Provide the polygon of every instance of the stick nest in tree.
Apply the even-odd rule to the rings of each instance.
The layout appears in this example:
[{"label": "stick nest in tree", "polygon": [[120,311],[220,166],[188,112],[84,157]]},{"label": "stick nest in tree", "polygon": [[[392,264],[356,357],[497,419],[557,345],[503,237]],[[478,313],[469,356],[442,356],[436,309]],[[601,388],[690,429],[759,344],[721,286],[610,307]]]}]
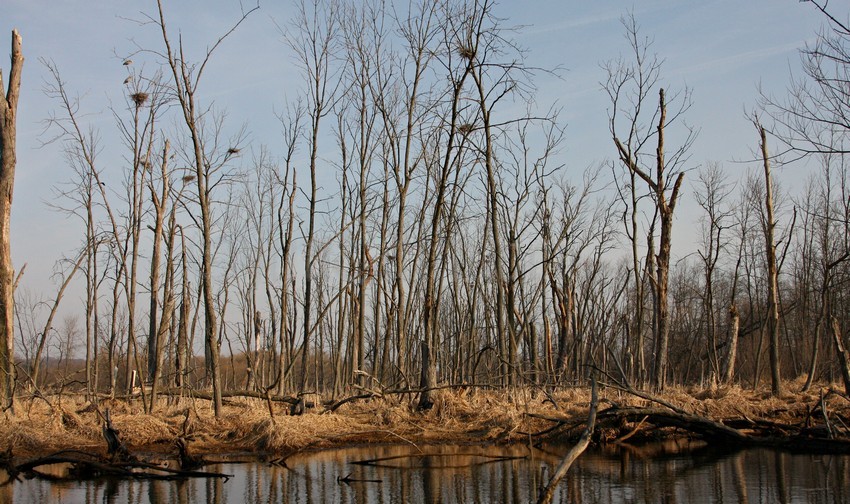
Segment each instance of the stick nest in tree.
[{"label": "stick nest in tree", "polygon": [[458,126],[458,131],[463,135],[469,135],[474,129],[474,125],[470,123],[465,123]]},{"label": "stick nest in tree", "polygon": [[142,92],[137,92],[130,95],[131,98],[137,107],[141,106],[147,101],[149,97],[148,93]]},{"label": "stick nest in tree", "polygon": [[466,59],[471,60],[475,57],[475,50],[471,47],[464,44],[458,44],[457,47],[458,54],[462,57]]}]

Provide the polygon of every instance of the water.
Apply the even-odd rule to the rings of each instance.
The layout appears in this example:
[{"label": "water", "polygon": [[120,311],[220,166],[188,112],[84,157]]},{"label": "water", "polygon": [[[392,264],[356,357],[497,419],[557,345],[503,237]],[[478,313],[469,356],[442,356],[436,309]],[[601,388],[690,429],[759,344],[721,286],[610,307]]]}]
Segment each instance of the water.
[{"label": "water", "polygon": [[[396,445],[359,447],[295,455],[285,461],[286,467],[261,462],[212,464],[204,469],[235,475],[229,479],[196,479],[177,481],[97,480],[66,482],[28,480],[0,487],[0,503],[23,503],[50,502],[94,504],[131,503],[320,503],[324,502],[381,503],[436,502],[453,503],[492,502],[533,503],[542,484],[567,447],[528,448],[523,446],[497,447]],[[697,443],[669,442],[639,447],[625,446],[588,451],[581,457],[555,495],[555,502],[605,503],[609,502],[824,503],[850,503],[850,456],[802,455],[764,449],[732,451]]]}]

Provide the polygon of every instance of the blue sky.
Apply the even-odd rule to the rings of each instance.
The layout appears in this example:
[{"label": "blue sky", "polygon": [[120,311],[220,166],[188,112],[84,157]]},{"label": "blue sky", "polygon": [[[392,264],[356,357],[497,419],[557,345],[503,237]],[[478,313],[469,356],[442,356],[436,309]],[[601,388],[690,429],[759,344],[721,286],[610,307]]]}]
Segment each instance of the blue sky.
[{"label": "blue sky", "polygon": [[[663,84],[670,89],[692,88],[694,102],[686,121],[701,131],[691,155],[692,168],[713,161],[724,163],[731,174],[745,171],[748,165],[735,162],[748,158],[756,143],[755,131],[743,114],[756,104],[759,83],[770,92],[781,95],[799,66],[798,49],[813,39],[823,20],[811,5],[793,0],[648,0],[634,3],[619,1],[530,0],[519,2],[503,1],[496,9],[507,25],[522,25],[515,38],[528,50],[528,64],[544,67],[563,67],[560,78],[543,75],[537,80],[539,104],[559,103],[567,126],[563,162],[575,173],[612,157],[613,150],[607,129],[607,99],[599,84],[605,76],[599,64],[628,50],[619,18],[632,9],[644,35],[654,38],[654,50],[664,59]],[[54,61],[71,91],[81,97],[86,122],[101,130],[106,144],[114,122],[107,106],[122,104],[126,72],[121,59],[139,47],[157,47],[152,27],[138,25],[143,12],[153,13],[155,1],[4,0],[0,20],[0,47],[8,48],[11,28],[21,31],[26,60],[18,122],[18,166],[13,213],[13,256],[16,266],[28,263],[23,285],[49,296],[56,289],[49,284],[54,262],[65,253],[70,254],[80,241],[79,229],[64,216],[48,209],[46,202],[53,200],[55,186],[71,177],[57,144],[43,144],[43,122],[57,106],[41,92],[48,75],[39,58]],[[230,125],[247,125],[251,144],[268,144],[274,151],[281,129],[275,115],[298,91],[298,75],[277,26],[288,23],[292,3],[266,1],[215,55],[200,93],[227,111]],[[166,3],[170,26],[181,31],[196,56],[239,16],[239,2],[230,1],[179,0]],[[677,224],[678,229],[694,228],[692,197],[686,194]],[[122,162],[110,146],[104,146],[102,167]],[[788,171],[781,176],[793,183],[801,175]],[[8,74],[8,49],[0,62]]]}]

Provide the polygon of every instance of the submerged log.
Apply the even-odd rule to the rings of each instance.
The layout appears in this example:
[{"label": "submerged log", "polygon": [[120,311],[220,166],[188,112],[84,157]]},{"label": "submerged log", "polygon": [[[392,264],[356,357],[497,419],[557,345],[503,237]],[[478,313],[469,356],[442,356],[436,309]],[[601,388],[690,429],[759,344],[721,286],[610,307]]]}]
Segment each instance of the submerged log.
[{"label": "submerged log", "polygon": [[[233,475],[213,472],[170,468],[166,466],[140,461],[115,462],[103,460],[99,457],[81,452],[64,451],[26,461],[19,464],[11,464],[7,469],[11,475],[23,474],[30,477],[47,478],[58,480],[77,480],[81,478],[112,477],[143,479],[155,479],[166,480],[203,477],[229,478]],[[72,464],[72,468],[65,477],[45,474],[37,470],[42,466],[63,463]]]}]

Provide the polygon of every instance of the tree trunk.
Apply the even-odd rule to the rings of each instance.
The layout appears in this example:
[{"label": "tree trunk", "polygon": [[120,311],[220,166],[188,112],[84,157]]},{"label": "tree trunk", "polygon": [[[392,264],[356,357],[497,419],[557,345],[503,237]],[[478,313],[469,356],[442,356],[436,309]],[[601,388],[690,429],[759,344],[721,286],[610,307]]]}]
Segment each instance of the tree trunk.
[{"label": "tree trunk", "polygon": [[[484,88],[481,66],[479,65],[471,74],[475,82],[478,93],[478,103],[483,123],[485,136],[484,161],[486,172],[486,190],[490,231],[492,235],[495,259],[494,270],[495,274],[496,312],[496,324],[497,340],[502,344],[507,345],[508,354],[505,368],[508,386],[513,386],[515,382],[516,351],[515,328],[511,319],[512,306],[506,306],[504,290],[506,286],[503,269],[504,260],[499,229],[498,214],[497,192],[493,151],[493,135],[491,130],[490,111],[486,103],[487,93]],[[508,331],[505,331],[505,312],[507,308],[508,314]]]},{"label": "tree trunk", "polygon": [[[16,119],[24,57],[22,53],[22,39],[18,31],[13,29],[11,47],[11,66],[9,74],[9,82],[5,97],[0,96],[0,406],[14,405],[13,398],[15,376],[14,357],[14,271],[12,263],[10,241],[10,221],[16,163]],[[0,93],[6,89],[0,74]]]},{"label": "tree trunk", "polygon": [[168,169],[167,164],[170,145],[167,139],[163,151],[161,166],[161,174],[162,182],[161,193],[158,197],[153,188],[153,180],[151,180],[151,196],[155,214],[155,220],[150,272],[150,296],[147,367],[148,379],[153,383],[158,379],[159,357],[158,349],[160,348],[159,333],[157,322],[159,306],[159,287],[161,246],[164,227],[164,219],[166,210],[169,187]]},{"label": "tree trunk", "polygon": [[845,394],[850,395],[850,351],[845,347],[843,337],[841,333],[840,323],[836,317],[832,317],[831,320],[832,335],[839,361],[840,369],[845,388]]},{"label": "tree trunk", "polygon": [[736,307],[732,304],[729,309],[729,325],[728,350],[724,375],[723,382],[730,385],[734,378],[735,366],[737,357],[738,335],[740,322],[740,318]]},{"label": "tree trunk", "polygon": [[[655,294],[654,311],[656,335],[655,340],[655,363],[653,371],[653,386],[657,391],[664,388],[667,372],[667,359],[669,340],[668,287],[673,215],[684,176],[684,172],[679,172],[670,191],[669,172],[665,159],[664,131],[667,123],[666,112],[666,102],[664,89],[660,89],[659,94],[655,175],[648,173],[639,167],[635,154],[615,136],[614,141],[619,153],[620,159],[628,168],[631,174],[636,175],[645,182],[655,195],[655,202],[657,214],[661,221],[660,241],[657,257],[653,257],[654,252],[652,229],[650,229],[647,263],[655,265],[653,288]],[[650,277],[654,273],[649,271]]]},{"label": "tree trunk", "polygon": [[191,287],[188,278],[187,256],[185,238],[182,227],[178,227],[181,237],[181,253],[182,283],[180,315],[178,325],[178,330],[176,360],[176,386],[181,388],[185,386],[185,382],[189,368],[188,364],[189,354],[189,321],[191,313]]},{"label": "tree trunk", "polygon": [[780,351],[779,345],[778,280],[775,238],[774,240],[775,223],[771,171],[766,140],[766,133],[764,128],[759,126],[766,189],[765,198],[766,220],[765,227],[765,243],[767,260],[768,288],[768,299],[767,328],[769,340],[769,350],[771,373],[771,393],[776,396],[782,394]]},{"label": "tree trunk", "polygon": [[448,179],[455,156],[460,156],[455,150],[455,145],[458,135],[457,129],[460,116],[460,104],[462,89],[465,81],[472,71],[472,61],[470,58],[465,66],[463,73],[456,79],[452,79],[452,96],[451,109],[448,124],[448,135],[444,158],[441,164],[437,180],[437,185],[430,227],[429,245],[426,268],[425,291],[422,309],[424,332],[424,340],[421,345],[421,358],[422,366],[420,380],[422,391],[417,406],[418,411],[430,409],[434,403],[433,391],[437,385],[437,370],[436,359],[433,354],[436,350],[438,341],[437,306],[439,293],[436,285],[437,265],[437,251],[440,238],[440,228],[443,217],[443,209],[448,183]]}]

